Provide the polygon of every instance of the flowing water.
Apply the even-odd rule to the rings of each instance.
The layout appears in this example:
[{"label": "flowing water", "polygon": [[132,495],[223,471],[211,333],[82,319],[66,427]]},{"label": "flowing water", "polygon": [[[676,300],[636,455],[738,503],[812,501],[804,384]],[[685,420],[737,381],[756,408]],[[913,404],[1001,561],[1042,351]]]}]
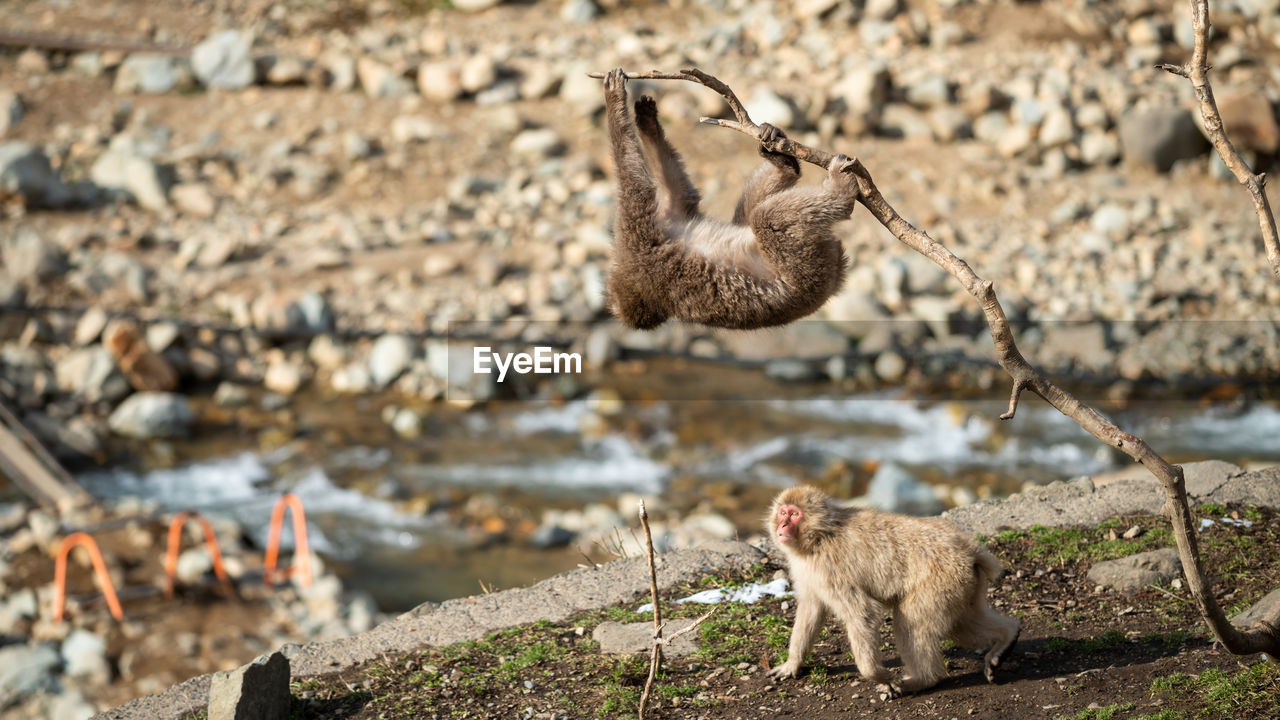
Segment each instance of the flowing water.
[{"label": "flowing water", "polygon": [[[539,522],[542,507],[579,508],[592,501],[613,505],[621,492],[689,494],[682,505],[692,508],[703,488],[725,485],[771,489],[820,476],[839,463],[858,468],[893,462],[925,482],[975,490],[976,495],[1007,494],[1027,485],[1126,468],[1133,462],[1097,442],[1059,412],[1028,396],[1013,421],[1000,421],[1004,399],[966,402],[919,400],[895,392],[846,396],[824,395],[743,402],[495,402],[467,411],[426,410],[426,430],[415,440],[398,439],[383,424],[345,436],[307,425],[305,411],[296,440],[274,450],[240,449],[226,440],[207,452],[214,455],[166,469],[94,471],[79,478],[98,497],[149,497],[168,510],[191,508],[234,516],[261,546],[272,504],[283,490],[298,494],[306,507],[310,542],[352,587],[370,590],[387,611],[479,592],[482,588],[522,586],[585,561],[581,549],[537,550],[522,542],[483,541],[457,521],[457,504],[480,492],[504,509],[527,508],[528,522]],[[1234,409],[1181,402],[1146,402],[1113,414],[1113,419],[1174,461],[1216,458],[1237,462],[1280,461],[1280,409],[1265,401]],[[337,408],[325,401],[325,418],[378,416],[376,407]],[[760,508],[742,509],[754,523]]]}]

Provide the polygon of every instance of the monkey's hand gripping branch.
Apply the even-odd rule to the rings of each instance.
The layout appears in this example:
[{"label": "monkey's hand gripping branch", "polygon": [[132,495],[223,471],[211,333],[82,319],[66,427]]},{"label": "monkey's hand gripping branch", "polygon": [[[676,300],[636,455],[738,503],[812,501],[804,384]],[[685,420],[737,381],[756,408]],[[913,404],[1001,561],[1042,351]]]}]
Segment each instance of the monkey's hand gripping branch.
[{"label": "monkey's hand gripping branch", "polygon": [[[992,283],[979,277],[965,261],[903,218],[880,193],[867,169],[856,158],[850,170],[857,179],[858,201],[901,242],[929,258],[955,278],[980,305],[989,326],[999,364],[1013,380],[1009,408],[1000,418],[1013,419],[1023,390],[1032,391],[1101,441],[1122,451],[1145,466],[1163,486],[1166,497],[1163,511],[1170,519],[1190,593],[1211,631],[1227,650],[1238,655],[1266,652],[1274,657],[1280,656],[1280,609],[1244,633],[1229,623],[1205,578],[1198,551],[1194,516],[1189,510],[1182,467],[1169,463],[1143,440],[1123,430],[1070,393],[1055,384],[1020,353]],[[687,68],[675,73],[658,71],[625,74],[630,79],[683,80],[702,84],[723,97],[737,119],[700,118],[700,122],[730,128],[760,140],[760,130],[730,87],[698,68]],[[776,143],[772,150],[827,169],[834,154],[786,138]],[[605,73],[593,72],[588,75],[602,79]],[[1193,7],[1206,1],[1193,0]]]}]

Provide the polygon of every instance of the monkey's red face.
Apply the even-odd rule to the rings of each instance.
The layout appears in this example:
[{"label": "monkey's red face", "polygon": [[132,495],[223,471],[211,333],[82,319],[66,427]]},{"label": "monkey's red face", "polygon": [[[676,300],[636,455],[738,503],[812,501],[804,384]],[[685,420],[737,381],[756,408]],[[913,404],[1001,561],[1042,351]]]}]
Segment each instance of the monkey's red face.
[{"label": "monkey's red face", "polygon": [[775,519],[775,536],[779,543],[786,544],[793,542],[798,535],[800,523],[803,516],[802,512],[798,507],[791,505],[783,505],[778,508]]}]

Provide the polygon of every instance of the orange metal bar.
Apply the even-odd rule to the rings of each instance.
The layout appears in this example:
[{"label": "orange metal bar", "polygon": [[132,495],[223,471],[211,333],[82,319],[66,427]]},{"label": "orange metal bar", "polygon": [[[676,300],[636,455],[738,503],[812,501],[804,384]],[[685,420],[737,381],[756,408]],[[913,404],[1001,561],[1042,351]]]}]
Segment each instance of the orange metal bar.
[{"label": "orange metal bar", "polygon": [[67,559],[70,551],[78,545],[83,545],[89,553],[92,564],[112,616],[117,621],[123,621],[123,612],[96,541],[89,534],[82,532],[75,532],[63,539],[56,559],[55,572],[54,622],[61,622],[65,610]]},{"label": "orange metal bar", "polygon": [[291,509],[295,541],[294,564],[278,571],[286,577],[297,571],[300,575],[303,587],[309,587],[312,583],[305,515],[301,500],[293,493],[286,493],[278,500],[273,509],[263,571],[264,582],[269,585],[274,582],[285,508]]},{"label": "orange metal bar", "polygon": [[167,597],[173,597],[177,562],[182,530],[187,520],[196,519],[202,527],[205,542],[209,547],[215,573],[219,579],[224,593],[229,597],[234,597],[234,591],[224,566],[222,554],[211,525],[205,517],[195,511],[187,510],[177,514],[169,524],[165,565],[166,580],[165,593]]}]

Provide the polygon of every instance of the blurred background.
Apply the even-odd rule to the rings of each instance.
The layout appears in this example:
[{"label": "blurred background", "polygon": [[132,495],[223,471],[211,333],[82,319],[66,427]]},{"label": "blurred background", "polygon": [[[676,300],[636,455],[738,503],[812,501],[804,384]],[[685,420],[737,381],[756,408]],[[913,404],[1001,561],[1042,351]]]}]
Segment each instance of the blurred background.
[{"label": "blurred background", "polygon": [[[0,488],[0,667],[0,709],[20,717],[78,717],[289,642],[342,636],[420,604],[531,583],[566,569],[636,552],[636,500],[646,498],[662,549],[759,534],[760,516],[778,487],[809,481],[859,503],[922,515],[1076,476],[1111,477],[1135,468],[1037,398],[1026,396],[1015,419],[1002,421],[1009,390],[978,307],[948,275],[898,242],[862,209],[838,228],[852,263],[845,290],[807,321],[748,334],[670,323],[651,333],[626,332],[603,307],[614,190],[600,84],[587,71],[701,68],[731,85],[753,115],[816,147],[860,157],[895,208],[994,283],[1027,357],[1174,462],[1215,458],[1247,467],[1280,461],[1280,286],[1267,266],[1251,204],[1203,139],[1189,82],[1152,67],[1189,60],[1192,36],[1186,3],[1167,1],[778,0],[769,2],[178,0],[10,0],[0,5],[0,393],[10,414],[2,438],[46,448],[91,502],[59,514],[26,494],[11,452]],[[1270,169],[1280,142],[1276,113],[1280,2],[1213,2],[1212,79],[1229,134],[1257,169]],[[696,120],[731,114],[718,95],[692,83],[632,81],[631,94],[652,93],[711,215],[727,220],[758,158],[752,139]],[[258,590],[270,510],[283,491],[301,497],[317,581]],[[91,530],[124,597],[125,623],[110,619],[80,554],[73,554],[71,622],[51,622],[53,558],[66,532]],[[183,508],[209,516],[244,601],[226,604],[212,581],[212,560],[194,532],[182,547],[177,600],[161,598],[165,522]],[[582,372],[497,378],[469,372],[475,345],[516,353],[541,345],[582,357]]]}]

